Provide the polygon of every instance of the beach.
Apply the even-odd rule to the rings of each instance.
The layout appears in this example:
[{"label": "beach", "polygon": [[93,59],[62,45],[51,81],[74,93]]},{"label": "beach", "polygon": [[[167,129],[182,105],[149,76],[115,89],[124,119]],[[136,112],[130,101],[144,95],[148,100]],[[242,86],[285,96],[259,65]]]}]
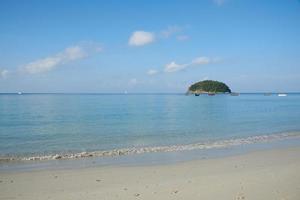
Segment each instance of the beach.
[{"label": "beach", "polygon": [[0,98],[1,105],[0,110],[0,200],[18,199],[23,200],[74,200],[78,199],[131,200],[206,199],[227,199],[231,200],[258,199],[298,200],[300,195],[300,131],[300,94],[291,94],[285,98],[258,94],[245,94],[235,97],[229,95],[203,96],[199,97],[174,94],[166,95],[113,95],[97,94],[93,95],[81,94],[26,94],[22,95],[2,94]]},{"label": "beach", "polygon": [[139,0],[123,1],[43,1],[31,0],[23,1],[0,0],[0,200],[300,200],[300,55],[300,1],[235,1],[231,0],[143,1]]},{"label": "beach", "polygon": [[172,199],[273,199],[286,200],[299,199],[300,195],[300,159],[299,155],[300,151],[300,147],[288,147],[257,151],[253,151],[240,155],[236,155],[224,157],[195,160],[170,164],[166,164],[135,166],[120,166],[116,165],[108,166],[100,166],[77,169],[46,169],[27,171],[23,171],[0,172],[0,199],[20,199],[24,200],[29,199],[53,199],[57,200],[62,199],[108,199],[157,199],[159,200]]}]

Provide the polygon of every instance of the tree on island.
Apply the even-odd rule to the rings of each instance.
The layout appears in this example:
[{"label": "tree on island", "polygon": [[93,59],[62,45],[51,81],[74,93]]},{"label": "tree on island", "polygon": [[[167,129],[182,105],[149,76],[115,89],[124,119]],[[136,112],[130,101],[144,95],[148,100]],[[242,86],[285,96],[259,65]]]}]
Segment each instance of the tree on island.
[{"label": "tree on island", "polygon": [[210,93],[231,93],[231,89],[224,83],[218,81],[208,80],[204,80],[206,81],[201,81],[193,84],[188,88],[188,92],[186,93],[193,94]]}]

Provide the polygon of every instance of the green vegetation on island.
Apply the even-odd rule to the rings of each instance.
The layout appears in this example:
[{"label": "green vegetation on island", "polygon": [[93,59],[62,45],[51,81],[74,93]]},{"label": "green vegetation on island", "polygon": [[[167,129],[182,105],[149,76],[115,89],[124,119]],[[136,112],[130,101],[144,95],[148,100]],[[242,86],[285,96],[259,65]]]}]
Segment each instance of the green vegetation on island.
[{"label": "green vegetation on island", "polygon": [[214,93],[212,94],[219,93],[231,93],[231,89],[224,83],[218,81],[208,80],[204,80],[206,81],[202,81],[192,84],[188,89],[188,94],[200,94],[207,93],[207,94]]}]

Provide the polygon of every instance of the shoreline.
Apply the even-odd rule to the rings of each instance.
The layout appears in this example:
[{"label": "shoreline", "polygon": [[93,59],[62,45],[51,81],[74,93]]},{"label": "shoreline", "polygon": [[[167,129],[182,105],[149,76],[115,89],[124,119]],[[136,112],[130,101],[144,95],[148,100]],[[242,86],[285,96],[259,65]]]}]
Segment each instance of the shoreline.
[{"label": "shoreline", "polygon": [[298,199],[300,195],[300,176],[299,172],[300,166],[300,146],[278,149],[261,150],[240,155],[233,156],[190,161],[179,163],[162,165],[134,166],[102,166],[93,168],[48,170],[25,172],[0,172],[0,199],[94,199],[195,199],[282,199],[289,200]]},{"label": "shoreline", "polygon": [[66,170],[90,168],[111,166],[109,167],[120,166],[146,166],[161,165],[178,164],[193,161],[219,158],[223,158],[247,154],[252,152],[276,149],[283,149],[296,147],[300,147],[300,137],[296,133],[296,137],[290,135],[287,137],[280,137],[277,133],[275,138],[272,134],[273,141],[268,137],[264,137],[266,140],[253,143],[245,142],[238,145],[231,145],[223,147],[219,146],[218,148],[197,149],[174,151],[133,154],[118,156],[82,157],[75,159],[65,159],[43,160],[30,160],[20,161],[20,160],[0,162],[0,172],[25,172],[36,171],[59,170]]},{"label": "shoreline", "polygon": [[24,156],[25,157],[17,156],[0,156],[0,164],[3,163],[17,162],[38,161],[63,160],[69,160],[86,158],[95,157],[113,157],[133,155],[137,154],[169,152],[189,151],[196,150],[203,150],[212,149],[227,148],[244,145],[254,144],[265,143],[283,140],[290,139],[296,139],[300,138],[300,132],[287,132],[283,133],[279,133],[266,135],[259,135],[239,138],[235,138],[220,140],[214,140],[205,142],[188,144],[180,145],[160,146],[148,147],[138,147],[115,149],[110,150],[94,151],[87,152],[69,153],[52,154],[46,155]]}]

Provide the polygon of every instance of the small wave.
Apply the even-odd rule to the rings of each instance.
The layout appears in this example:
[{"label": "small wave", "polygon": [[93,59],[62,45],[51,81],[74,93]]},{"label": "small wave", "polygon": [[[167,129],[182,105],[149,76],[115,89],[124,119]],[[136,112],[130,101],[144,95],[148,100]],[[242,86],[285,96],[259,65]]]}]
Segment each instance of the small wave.
[{"label": "small wave", "polygon": [[292,133],[284,133],[268,135],[252,136],[244,138],[240,138],[223,140],[213,141],[202,143],[198,143],[182,145],[161,146],[151,147],[139,147],[116,149],[104,151],[100,151],[86,152],[75,153],[48,155],[39,156],[23,157],[0,157],[0,161],[4,162],[15,161],[37,161],[48,160],[71,159],[93,157],[107,157],[128,155],[148,153],[163,152],[172,152],[179,151],[198,150],[219,148],[223,148],[241,145],[247,144],[251,144],[269,142],[279,140],[296,138],[300,138],[300,132],[294,132]]}]

